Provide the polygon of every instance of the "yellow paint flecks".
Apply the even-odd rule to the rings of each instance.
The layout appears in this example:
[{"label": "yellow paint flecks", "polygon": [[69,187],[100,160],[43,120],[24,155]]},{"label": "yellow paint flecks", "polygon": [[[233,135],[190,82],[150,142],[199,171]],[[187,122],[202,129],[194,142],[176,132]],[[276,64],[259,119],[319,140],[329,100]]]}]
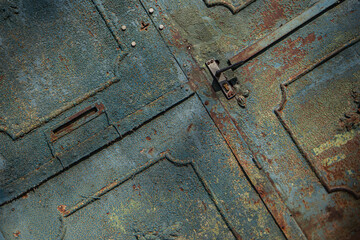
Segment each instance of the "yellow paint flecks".
[{"label": "yellow paint flecks", "polygon": [[343,153],[337,155],[336,156],[330,157],[323,159],[322,163],[324,167],[325,166],[329,166],[346,158],[346,155]]},{"label": "yellow paint flecks", "polygon": [[354,138],[360,131],[360,129],[353,129],[353,130],[339,134],[335,135],[334,138],[322,144],[318,147],[313,149],[313,152],[316,156],[331,148],[335,147],[339,147],[346,144],[346,143]]}]

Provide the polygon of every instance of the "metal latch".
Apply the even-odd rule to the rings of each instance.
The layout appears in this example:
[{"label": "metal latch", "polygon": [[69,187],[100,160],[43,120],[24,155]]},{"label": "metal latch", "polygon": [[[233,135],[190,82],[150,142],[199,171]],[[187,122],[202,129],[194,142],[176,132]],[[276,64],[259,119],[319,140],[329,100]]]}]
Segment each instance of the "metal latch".
[{"label": "metal latch", "polygon": [[216,60],[212,59],[208,61],[207,60],[206,65],[214,78],[215,79],[216,79],[219,84],[221,88],[221,89],[227,98],[228,99],[229,99],[233,98],[236,94],[236,92],[232,86],[223,72],[219,72],[220,68],[219,67],[219,62]]}]

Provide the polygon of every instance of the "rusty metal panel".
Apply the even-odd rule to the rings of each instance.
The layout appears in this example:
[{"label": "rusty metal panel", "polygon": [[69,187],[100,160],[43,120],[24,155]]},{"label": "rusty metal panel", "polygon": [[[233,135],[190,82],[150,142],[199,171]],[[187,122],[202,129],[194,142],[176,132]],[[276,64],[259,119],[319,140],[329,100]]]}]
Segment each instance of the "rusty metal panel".
[{"label": "rusty metal panel", "polygon": [[[1,32],[0,97],[0,118],[1,124],[0,151],[5,160],[0,176],[0,203],[11,200],[86,156],[137,127],[193,93],[187,85],[187,79],[157,32],[151,24],[144,31],[141,22],[150,23],[147,14],[137,3],[126,1],[120,4],[120,9],[129,9],[113,19],[100,3],[88,1],[36,1],[28,0],[23,2],[1,1]],[[104,108],[92,117],[81,114],[84,109],[90,108],[96,104],[101,104]],[[55,143],[51,142],[52,131],[65,124],[60,135],[64,135]],[[118,133],[119,121],[125,122],[133,118],[133,123],[121,127],[122,133]],[[128,26],[126,31],[121,30],[122,25]],[[72,116],[82,116],[71,121]],[[142,56],[153,56],[151,60]],[[136,46],[131,46],[131,42],[136,42]]]},{"label": "rusty metal panel", "polygon": [[[331,0],[228,0],[154,1],[146,0],[40,1],[26,0],[17,2],[5,0],[0,2],[0,57],[0,98],[0,231],[8,239],[95,239],[357,239],[360,231],[359,174],[360,145],[359,80],[360,3],[356,0],[335,1]],[[217,72],[208,73],[204,63],[213,58],[226,70],[227,81],[235,94],[226,98],[216,82]],[[228,66],[238,61],[242,64]]]},{"label": "rusty metal panel", "polygon": [[358,42],[353,46],[349,47],[328,61],[307,74],[283,83],[283,97],[281,103],[276,111],[279,119],[310,163],[321,182],[329,192],[340,191],[347,191],[358,199],[359,195],[360,169],[359,126],[359,117],[358,88],[360,84],[360,60],[358,56],[360,44]]},{"label": "rusty metal panel", "polygon": [[0,212],[0,228],[6,238],[12,239],[15,232],[20,237],[27,239],[90,239],[94,238],[131,239],[246,239],[284,239],[282,233],[242,171],[232,153],[196,95],[192,97],[115,143],[48,181],[21,198],[2,206]]},{"label": "rusty metal panel", "polygon": [[[255,1],[244,9],[234,14],[219,5],[208,8],[200,3],[160,1],[155,5],[158,11],[151,15],[156,24],[164,24],[165,28],[161,33],[186,72],[208,110],[234,152],[239,154],[238,159],[276,220],[288,238],[296,238],[298,232],[293,230],[296,226],[291,218],[295,218],[298,225],[309,239],[337,239],[356,238],[359,231],[358,223],[359,205],[356,190],[359,183],[358,166],[358,154],[359,144],[356,133],[357,113],[358,106],[353,96],[358,84],[357,68],[358,52],[354,46],[359,36],[359,2],[350,0],[336,3],[324,12],[304,24],[301,28],[294,30],[270,45],[257,56],[247,56],[253,59],[233,72],[226,72],[229,78],[236,77],[238,81],[234,86],[239,94],[250,93],[245,108],[240,108],[235,99],[228,101],[221,92],[213,93],[201,74],[194,73],[205,67],[204,63],[209,59],[218,59],[225,67],[228,59],[270,34],[311,7],[316,2],[296,1]],[[301,83],[297,81],[288,85],[283,83],[291,82],[295,79],[307,79],[303,75],[312,71],[317,75],[312,78],[324,79],[321,93],[312,92],[309,87],[298,93],[292,92],[293,87]],[[284,103],[284,91],[298,98],[296,104],[284,109],[279,118],[277,105]],[[338,53],[338,59],[350,59],[341,63],[341,68],[349,74],[336,80],[338,64],[326,65],[328,60],[336,57]],[[325,161],[335,161],[343,158],[345,163],[331,166],[323,165]],[[317,68],[323,64],[333,71],[322,72]],[[188,22],[184,21],[192,16],[198,16],[195,21]],[[349,47],[349,52],[354,52],[353,57],[342,52]],[[248,144],[249,150],[237,145],[244,142]],[[317,156],[313,149],[326,149]],[[154,3],[145,0],[146,6],[150,7]],[[209,81],[213,78],[209,73],[205,72]],[[244,153],[250,154],[251,157],[243,157]],[[341,131],[345,132],[345,139],[341,136]],[[270,181],[272,186],[267,186],[266,181]],[[221,103],[217,102],[216,97],[220,97]],[[319,1],[327,4],[332,1]],[[304,95],[309,98],[305,103]],[[307,104],[306,110],[302,109]]]}]

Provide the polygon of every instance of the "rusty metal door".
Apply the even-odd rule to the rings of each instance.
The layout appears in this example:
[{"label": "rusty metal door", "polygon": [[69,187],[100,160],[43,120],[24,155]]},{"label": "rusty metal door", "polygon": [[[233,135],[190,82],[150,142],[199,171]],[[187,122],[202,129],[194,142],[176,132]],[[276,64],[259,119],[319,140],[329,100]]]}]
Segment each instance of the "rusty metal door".
[{"label": "rusty metal door", "polygon": [[67,0],[0,0],[0,231],[5,239],[358,239],[359,230],[360,93],[360,3],[356,0],[305,0],[190,0],[184,1],[166,0],[128,0],[124,1],[104,0],[81,1]]}]

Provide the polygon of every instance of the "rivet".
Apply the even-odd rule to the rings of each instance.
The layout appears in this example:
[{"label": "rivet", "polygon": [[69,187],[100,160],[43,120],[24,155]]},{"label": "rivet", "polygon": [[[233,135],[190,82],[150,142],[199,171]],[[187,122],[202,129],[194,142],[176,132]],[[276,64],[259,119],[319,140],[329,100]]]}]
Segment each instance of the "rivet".
[{"label": "rivet", "polygon": [[122,31],[125,31],[127,27],[124,25],[122,25],[121,28]]},{"label": "rivet", "polygon": [[246,100],[244,96],[238,95],[234,98],[236,98],[237,102],[240,107],[245,108],[246,106]]},{"label": "rivet", "polygon": [[136,46],[136,42],[134,40],[131,44],[132,47],[135,47]]},{"label": "rivet", "polygon": [[162,25],[159,25],[159,29],[162,30],[164,29],[164,25],[160,24]]},{"label": "rivet", "polygon": [[154,9],[153,8],[149,8],[149,12],[150,14],[154,13]]},{"label": "rivet", "polygon": [[250,91],[248,90],[244,90],[242,95],[247,98],[248,96],[249,98]]}]

